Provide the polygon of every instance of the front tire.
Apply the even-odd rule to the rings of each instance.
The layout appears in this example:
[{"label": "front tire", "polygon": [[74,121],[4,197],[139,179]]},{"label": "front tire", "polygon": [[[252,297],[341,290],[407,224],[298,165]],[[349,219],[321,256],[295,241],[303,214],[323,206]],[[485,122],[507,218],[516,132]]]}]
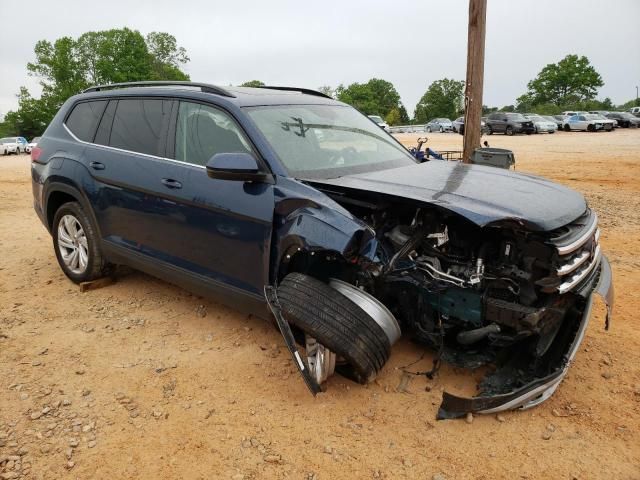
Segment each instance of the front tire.
[{"label": "front tire", "polygon": [[105,260],[101,251],[97,232],[87,214],[78,202],[69,202],[64,204],[56,211],[52,226],[53,245],[57,260],[65,275],[75,283],[79,283],[94,280],[103,276],[107,273],[109,266]]},{"label": "front tire", "polygon": [[590,132],[594,132],[595,130],[595,129],[594,125],[590,124],[587,127],[587,131]]},{"label": "front tire", "polygon": [[278,287],[278,294],[284,318],[291,324],[297,327],[304,333],[307,340],[311,338],[323,347],[345,361],[346,365],[337,365],[337,370],[342,374],[362,384],[371,382],[387,361],[390,354],[390,342],[383,329],[363,310],[341,293],[322,281],[301,273],[291,273],[285,277]]},{"label": "front tire", "polygon": [[444,130],[442,126],[439,128],[439,132],[442,133],[444,132]]},{"label": "front tire", "polygon": [[564,131],[566,132],[570,132],[571,130],[570,126],[567,124],[565,124],[564,127]]},{"label": "front tire", "polygon": [[433,132],[432,131],[430,126],[427,126],[426,128],[426,132],[429,133]]},{"label": "front tire", "polygon": [[507,126],[505,132],[505,134],[509,136],[513,136],[514,134],[514,132],[513,127],[509,126]]}]

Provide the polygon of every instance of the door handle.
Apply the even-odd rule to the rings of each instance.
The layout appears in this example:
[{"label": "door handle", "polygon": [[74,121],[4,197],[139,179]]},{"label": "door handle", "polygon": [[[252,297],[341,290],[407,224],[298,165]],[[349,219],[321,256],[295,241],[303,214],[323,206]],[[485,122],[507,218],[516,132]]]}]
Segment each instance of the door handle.
[{"label": "door handle", "polygon": [[163,178],[162,181],[163,185],[164,185],[169,188],[174,189],[178,189],[182,188],[182,184],[180,182],[173,179],[167,178]]},{"label": "door handle", "polygon": [[92,161],[91,163],[90,161],[90,166],[95,170],[103,170],[105,169],[105,165],[103,163]]}]

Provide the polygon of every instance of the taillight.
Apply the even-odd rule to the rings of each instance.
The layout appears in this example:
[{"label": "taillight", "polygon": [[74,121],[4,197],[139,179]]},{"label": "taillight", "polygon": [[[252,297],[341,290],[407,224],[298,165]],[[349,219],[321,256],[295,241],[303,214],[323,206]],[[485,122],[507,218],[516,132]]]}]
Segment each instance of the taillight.
[{"label": "taillight", "polygon": [[32,162],[37,162],[39,159],[41,155],[42,151],[42,149],[36,146],[32,148],[31,153],[31,158]]}]

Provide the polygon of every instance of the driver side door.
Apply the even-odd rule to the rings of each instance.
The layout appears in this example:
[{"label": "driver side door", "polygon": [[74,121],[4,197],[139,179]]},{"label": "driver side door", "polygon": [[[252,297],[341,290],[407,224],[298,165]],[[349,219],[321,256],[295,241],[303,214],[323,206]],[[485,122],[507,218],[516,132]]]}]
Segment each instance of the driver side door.
[{"label": "driver side door", "polygon": [[188,272],[194,278],[224,293],[223,301],[237,300],[243,309],[251,311],[264,305],[263,289],[269,280],[269,260],[274,204],[273,184],[269,183],[248,182],[209,178],[204,166],[214,154],[240,152],[252,154],[264,170],[269,171],[243,130],[229,113],[212,105],[181,100],[178,105],[174,128],[169,133],[170,156],[181,165],[181,188],[175,191],[173,199],[176,203],[176,213],[171,223],[171,237],[176,240],[168,247],[167,255],[178,268]]}]

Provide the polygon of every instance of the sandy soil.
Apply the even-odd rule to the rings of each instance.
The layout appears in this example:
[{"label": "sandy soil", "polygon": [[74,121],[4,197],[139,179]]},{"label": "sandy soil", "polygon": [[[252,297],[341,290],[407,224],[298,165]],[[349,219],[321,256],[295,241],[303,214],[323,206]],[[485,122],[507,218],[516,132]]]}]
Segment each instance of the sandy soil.
[{"label": "sandy soil", "polygon": [[[434,421],[443,389],[466,393],[474,383],[474,374],[445,367],[434,381],[413,377],[406,392],[396,391],[402,377],[398,368],[418,359],[422,352],[417,346],[401,340],[377,381],[365,388],[334,376],[327,392],[314,400],[300,379],[278,333],[259,319],[248,317],[140,273],[129,273],[110,286],[83,294],[63,276],[56,262],[49,236],[32,209],[28,156],[0,158],[0,479],[21,478],[289,478],[558,479],[640,479],[640,337],[637,314],[640,309],[640,129],[593,134],[579,133],[514,137],[487,136],[492,146],[514,149],[519,170],[541,174],[584,192],[601,217],[602,244],[613,265],[616,285],[616,311],[611,331],[603,331],[602,303],[568,377],[548,403],[529,411],[477,417],[472,421]],[[453,134],[433,134],[428,145],[436,149],[460,149],[461,136]],[[432,363],[428,354],[415,368],[427,369]],[[400,135],[410,146],[418,135]]]}]

